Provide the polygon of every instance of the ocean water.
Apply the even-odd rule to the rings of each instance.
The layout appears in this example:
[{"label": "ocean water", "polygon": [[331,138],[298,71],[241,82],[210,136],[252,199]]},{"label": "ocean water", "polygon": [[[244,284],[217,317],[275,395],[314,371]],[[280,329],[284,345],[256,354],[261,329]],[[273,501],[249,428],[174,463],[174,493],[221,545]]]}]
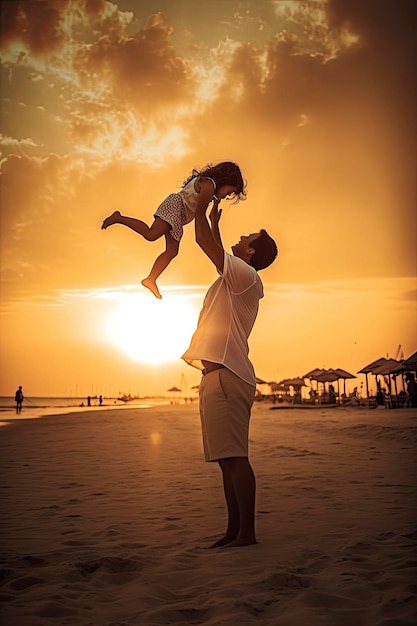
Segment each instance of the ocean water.
[{"label": "ocean water", "polygon": [[[76,407],[80,406],[82,402],[87,403],[85,397],[81,398],[73,397],[35,397],[29,398],[25,397],[23,404],[23,408],[49,408]],[[0,397],[0,410],[6,409],[15,408],[15,401],[13,397]],[[98,403],[98,399],[91,402]]]},{"label": "ocean water", "polygon": [[87,406],[87,399],[84,397],[80,398],[72,397],[25,397],[22,407],[22,413],[16,414],[16,404],[13,397],[0,397],[0,418],[1,426],[8,422],[16,420],[38,418],[42,417],[87,411],[102,411],[108,409],[121,408],[135,408],[142,409],[160,405],[169,404],[169,400],[161,398],[147,398],[143,399],[139,398],[127,401],[111,398],[103,398],[102,406],[100,406],[98,398],[91,398],[91,407]]}]

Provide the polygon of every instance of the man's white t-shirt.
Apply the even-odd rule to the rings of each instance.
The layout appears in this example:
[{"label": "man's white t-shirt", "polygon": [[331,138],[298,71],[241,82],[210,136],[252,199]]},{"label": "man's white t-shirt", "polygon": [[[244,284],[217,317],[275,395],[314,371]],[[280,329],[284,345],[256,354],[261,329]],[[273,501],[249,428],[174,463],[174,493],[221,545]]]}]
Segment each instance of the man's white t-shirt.
[{"label": "man's white t-shirt", "polygon": [[255,322],[259,307],[259,301],[263,296],[263,287],[261,279],[255,269],[244,261],[225,252],[223,272],[209,289],[206,295],[199,319],[197,328],[191,340],[190,348],[181,356],[187,363],[201,369],[201,360],[206,360],[223,365],[249,384],[256,385],[255,372],[249,356],[248,338]]}]

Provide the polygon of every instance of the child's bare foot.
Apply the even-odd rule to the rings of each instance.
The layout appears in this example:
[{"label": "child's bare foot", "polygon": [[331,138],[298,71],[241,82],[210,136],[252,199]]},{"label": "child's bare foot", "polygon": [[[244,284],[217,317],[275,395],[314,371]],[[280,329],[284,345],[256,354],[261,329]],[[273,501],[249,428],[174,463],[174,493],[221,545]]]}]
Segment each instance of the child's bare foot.
[{"label": "child's bare foot", "polygon": [[161,299],[162,299],[162,297],[155,282],[149,278],[144,278],[141,282],[142,285],[147,288],[154,294],[156,298]]},{"label": "child's bare foot", "polygon": [[121,215],[119,211],[114,211],[113,213],[104,220],[102,224],[101,229],[105,229],[109,226],[116,223],[120,222]]}]

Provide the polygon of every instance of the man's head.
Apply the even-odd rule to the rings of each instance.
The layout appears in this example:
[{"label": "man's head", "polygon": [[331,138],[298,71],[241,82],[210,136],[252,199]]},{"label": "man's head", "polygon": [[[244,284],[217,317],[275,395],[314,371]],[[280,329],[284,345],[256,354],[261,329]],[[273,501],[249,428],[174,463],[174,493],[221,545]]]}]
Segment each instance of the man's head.
[{"label": "man's head", "polygon": [[238,257],[241,258],[258,271],[271,265],[277,256],[278,250],[276,243],[270,236],[265,229],[261,229],[258,233],[253,233],[247,236],[242,236],[239,242],[232,247],[233,254]]}]

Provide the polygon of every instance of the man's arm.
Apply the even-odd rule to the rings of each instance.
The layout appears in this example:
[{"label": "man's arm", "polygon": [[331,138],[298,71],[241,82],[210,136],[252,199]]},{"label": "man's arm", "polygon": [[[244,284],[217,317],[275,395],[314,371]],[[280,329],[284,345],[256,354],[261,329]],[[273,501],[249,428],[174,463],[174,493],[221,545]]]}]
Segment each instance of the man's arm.
[{"label": "man's arm", "polygon": [[214,200],[214,205],[210,214],[210,218],[212,224],[211,229],[207,219],[206,212],[209,204],[213,197],[212,187],[204,185],[200,190],[195,217],[195,237],[197,243],[214,264],[220,273],[223,273],[224,255],[224,250],[222,245],[218,223],[221,215],[221,210],[218,209],[219,201],[216,197]]},{"label": "man's arm", "polygon": [[219,223],[222,213],[222,209],[219,209],[220,200],[214,195],[213,205],[211,211],[209,215],[209,219],[211,224],[211,231],[214,238],[217,243],[223,248],[219,227]]}]

